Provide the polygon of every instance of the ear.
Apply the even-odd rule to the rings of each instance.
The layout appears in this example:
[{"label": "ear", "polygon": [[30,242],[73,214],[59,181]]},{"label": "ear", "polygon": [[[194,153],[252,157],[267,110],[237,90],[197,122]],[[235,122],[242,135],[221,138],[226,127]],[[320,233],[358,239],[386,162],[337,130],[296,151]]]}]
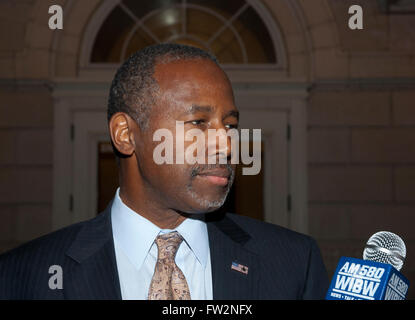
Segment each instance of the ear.
[{"label": "ear", "polygon": [[118,112],[113,115],[110,120],[109,125],[109,130],[112,142],[116,149],[123,155],[127,156],[131,156],[135,149],[135,141],[134,130],[136,126],[134,120],[127,114],[122,112]]}]

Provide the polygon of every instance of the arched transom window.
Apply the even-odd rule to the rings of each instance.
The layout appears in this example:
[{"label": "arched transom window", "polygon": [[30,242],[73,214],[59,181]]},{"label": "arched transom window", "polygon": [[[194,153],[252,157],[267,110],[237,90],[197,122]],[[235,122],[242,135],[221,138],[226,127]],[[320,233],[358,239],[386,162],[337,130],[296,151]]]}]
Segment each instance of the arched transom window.
[{"label": "arched transom window", "polygon": [[108,15],[98,31],[91,51],[90,58],[90,63],[119,63],[123,61],[136,51],[148,45],[165,42],[171,42],[192,45],[211,51],[219,60],[221,64],[258,64],[277,65],[280,57],[270,25],[261,17],[258,7],[258,2],[253,0],[120,0]]}]

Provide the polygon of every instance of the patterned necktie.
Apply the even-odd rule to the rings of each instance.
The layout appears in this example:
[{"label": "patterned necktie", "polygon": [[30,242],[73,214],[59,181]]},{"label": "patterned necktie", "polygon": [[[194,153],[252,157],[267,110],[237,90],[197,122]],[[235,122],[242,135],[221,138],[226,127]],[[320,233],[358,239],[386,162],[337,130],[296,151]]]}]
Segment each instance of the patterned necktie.
[{"label": "patterned necktie", "polygon": [[190,293],[187,282],[184,275],[175,262],[175,257],[178,249],[183,240],[182,236],[177,232],[172,232],[170,233],[157,236],[155,241],[158,248],[158,256],[154,274],[150,284],[148,296],[148,300],[190,300]]}]

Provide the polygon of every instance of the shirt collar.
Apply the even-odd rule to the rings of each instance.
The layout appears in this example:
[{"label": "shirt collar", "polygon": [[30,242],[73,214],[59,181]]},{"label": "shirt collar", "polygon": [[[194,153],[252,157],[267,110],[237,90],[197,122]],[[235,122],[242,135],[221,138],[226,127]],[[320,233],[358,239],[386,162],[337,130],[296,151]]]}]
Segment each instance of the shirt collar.
[{"label": "shirt collar", "polygon": [[209,251],[209,243],[208,236],[207,227],[205,222],[197,219],[187,218],[178,226],[175,230],[181,234],[187,244],[193,252],[203,267],[207,266],[206,265],[207,259]]},{"label": "shirt collar", "polygon": [[161,229],[157,226],[145,218],[128,207],[121,199],[119,195],[119,188],[117,188],[111,210],[111,215],[113,234],[114,239],[133,264],[139,269],[142,265],[155,239],[159,233],[166,233],[176,231],[180,233],[202,266],[205,268],[209,252],[209,247],[207,227],[205,222],[200,220],[188,218],[183,221],[175,230],[165,229]]}]

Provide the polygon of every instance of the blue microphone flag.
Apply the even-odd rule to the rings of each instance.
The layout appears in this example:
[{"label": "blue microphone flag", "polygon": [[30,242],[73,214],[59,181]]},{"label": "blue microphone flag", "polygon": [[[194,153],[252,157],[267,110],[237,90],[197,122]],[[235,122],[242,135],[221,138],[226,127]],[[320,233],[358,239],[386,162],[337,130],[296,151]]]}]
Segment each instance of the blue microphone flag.
[{"label": "blue microphone flag", "polygon": [[409,286],[409,281],[398,271],[392,265],[372,261],[346,257],[341,257],[336,269],[326,296],[326,300],[405,300]]}]

